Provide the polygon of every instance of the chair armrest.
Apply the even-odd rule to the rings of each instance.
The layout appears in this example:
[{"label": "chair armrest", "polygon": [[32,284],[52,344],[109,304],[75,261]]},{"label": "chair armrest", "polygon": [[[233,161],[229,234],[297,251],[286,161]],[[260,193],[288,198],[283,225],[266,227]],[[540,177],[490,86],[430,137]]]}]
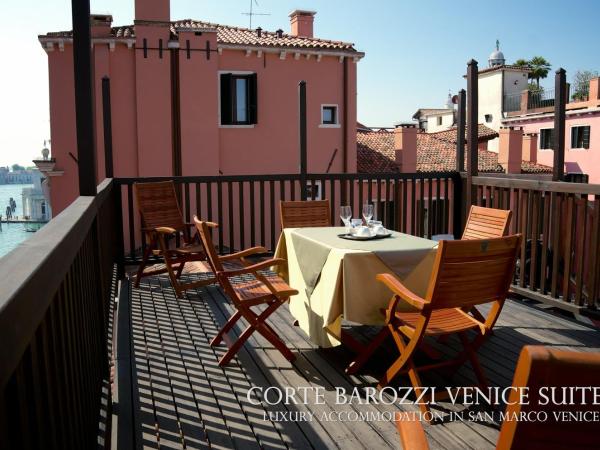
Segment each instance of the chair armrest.
[{"label": "chair armrest", "polygon": [[385,284],[393,293],[406,302],[417,309],[422,310],[427,304],[427,302],[419,296],[415,294],[403,285],[397,278],[390,274],[385,273],[383,274],[378,274],[375,278]]},{"label": "chair armrest", "polygon": [[399,432],[402,448],[406,450],[429,450],[427,439],[424,430],[420,421],[416,420],[397,420],[396,424]]},{"label": "chair armrest", "polygon": [[268,260],[262,261],[253,265],[247,266],[243,268],[232,270],[226,270],[218,273],[219,275],[221,274],[227,277],[232,277],[250,273],[253,273],[263,269],[282,264],[286,262],[286,260],[281,258],[274,258]]},{"label": "chair armrest", "polygon": [[165,235],[178,233],[177,232],[177,230],[173,228],[169,227],[158,227],[152,230],[156,232],[158,232],[157,233]]},{"label": "chair armrest", "polygon": [[266,248],[258,246],[259,247],[254,247],[238,252],[226,255],[219,256],[219,260],[226,261],[234,259],[238,259],[255,254],[267,253],[268,251]]}]

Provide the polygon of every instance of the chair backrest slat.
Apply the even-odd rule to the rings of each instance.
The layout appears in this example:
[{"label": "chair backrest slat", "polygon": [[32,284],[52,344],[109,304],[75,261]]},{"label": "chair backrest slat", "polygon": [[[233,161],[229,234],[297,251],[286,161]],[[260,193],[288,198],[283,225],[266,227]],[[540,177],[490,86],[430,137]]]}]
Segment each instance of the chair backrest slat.
[{"label": "chair backrest slat", "polygon": [[331,226],[330,213],[330,205],[329,200],[314,200],[312,201],[281,201],[280,206],[281,222],[282,228],[292,228],[315,227]]},{"label": "chair backrest slat", "polygon": [[496,300],[504,300],[508,292],[514,271],[517,254],[521,240],[521,235],[481,240],[441,241],[439,247],[426,298],[434,309],[471,306]]},{"label": "chair backrest slat", "polygon": [[463,240],[472,239],[481,239],[505,236],[508,232],[510,221],[512,214],[511,210],[504,210],[475,206],[471,206],[470,212],[467,221],[462,238]]},{"label": "chair backrest slat", "polygon": [[[503,422],[496,448],[501,450],[533,448],[599,448],[598,421],[589,418],[600,413],[600,404],[594,404],[593,397],[590,393],[590,387],[598,386],[600,378],[600,354],[596,353],[568,351],[538,346],[525,346],[521,352],[514,375],[512,386],[518,388],[527,388],[528,397],[526,402],[520,402],[517,390],[512,390],[506,412],[507,417],[512,419]],[[543,417],[543,413],[547,414],[547,420],[516,420],[523,414],[527,417]],[[581,412],[586,412],[588,419],[570,420],[570,414],[577,418]],[[558,390],[556,396],[552,398],[552,387]],[[587,399],[583,398],[584,389],[577,388],[587,388]],[[573,404],[562,404],[564,394],[567,402]],[[562,390],[563,386],[568,390],[565,394]],[[568,396],[573,393],[572,401]]]},{"label": "chair backrest slat", "polygon": [[164,227],[169,227],[177,230],[181,230],[185,228],[173,181],[166,181],[163,182],[134,183],[134,191],[138,207],[145,227],[151,228]]}]

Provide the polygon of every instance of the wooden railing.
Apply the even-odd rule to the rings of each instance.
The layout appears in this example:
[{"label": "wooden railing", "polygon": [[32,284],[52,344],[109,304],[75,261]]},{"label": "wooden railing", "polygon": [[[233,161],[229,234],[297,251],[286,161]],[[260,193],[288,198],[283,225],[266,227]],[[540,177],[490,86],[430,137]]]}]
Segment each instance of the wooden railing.
[{"label": "wooden railing", "polygon": [[173,180],[178,187],[181,207],[186,220],[190,221],[195,214],[203,218],[220,224],[215,241],[220,252],[228,252],[249,246],[262,245],[274,251],[281,230],[279,220],[279,200],[299,200],[303,197],[301,185],[305,183],[306,197],[310,199],[329,198],[331,205],[331,222],[340,226],[339,207],[343,205],[351,205],[354,217],[360,217],[363,203],[369,202],[375,205],[375,218],[381,220],[388,228],[424,237],[430,237],[436,234],[449,234],[462,229],[458,212],[461,205],[452,201],[461,185],[459,173],[420,173],[415,174],[308,174],[305,181],[299,174],[195,177],[125,178],[115,179],[116,184],[121,185],[124,217],[125,262],[131,263],[139,260],[141,251],[147,245],[140,233],[140,218],[134,202],[133,183],[140,182]]},{"label": "wooden railing", "polygon": [[533,299],[577,313],[584,308],[597,308],[600,304],[600,185],[489,177],[473,177],[477,192],[475,203],[479,205],[512,210],[513,214],[510,231],[522,233],[524,237],[513,287],[513,291]]},{"label": "wooden railing", "polygon": [[0,448],[35,448],[80,449],[96,447],[99,434],[102,388],[106,389],[109,378],[109,355],[107,337],[109,303],[113,287],[113,266],[116,258],[118,219],[115,209],[113,184],[110,179],[99,185],[97,197],[79,197],[65,210],[23,244],[0,260]]}]

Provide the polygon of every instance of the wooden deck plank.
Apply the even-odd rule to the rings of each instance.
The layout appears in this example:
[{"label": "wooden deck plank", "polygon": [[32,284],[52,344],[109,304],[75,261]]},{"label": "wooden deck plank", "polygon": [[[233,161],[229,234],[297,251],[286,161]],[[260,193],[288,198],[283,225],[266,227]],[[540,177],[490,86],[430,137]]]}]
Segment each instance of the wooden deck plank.
[{"label": "wooden deck plank", "polygon": [[[287,413],[300,411],[317,414],[334,412],[369,413],[416,411],[416,405],[336,404],[334,387],[361,388],[376,385],[378,371],[398,355],[389,341],[360,374],[349,376],[343,370],[353,355],[346,348],[318,349],[299,328],[293,326],[287,306],[280,308],[268,321],[298,357],[292,364],[256,332],[230,364],[223,368],[218,366],[218,358],[224,354],[225,346],[210,347],[209,342],[234,309],[218,286],[208,286],[188,292],[184,299],[177,299],[165,276],[147,278],[140,288],[128,290],[130,306],[132,408],[136,448],[256,448],[398,448],[399,442],[394,424],[386,421],[352,422],[282,422],[269,417],[267,412]],[[503,386],[510,384],[519,352],[525,344],[542,344],[584,351],[600,351],[600,338],[597,331],[587,326],[514,301],[507,301],[493,335],[479,351],[480,359],[492,385]],[[432,449],[493,448],[498,432],[498,424],[451,421],[424,426]],[[246,396],[251,386],[324,388],[324,404],[272,405],[253,405]],[[451,377],[442,373],[423,376],[424,385],[471,385],[475,379],[468,363]],[[367,341],[377,332],[377,327],[345,326],[358,340]],[[450,339],[446,344],[431,342],[445,358],[462,349],[456,339]],[[446,411],[461,411],[464,406],[441,402]],[[394,386],[407,386],[407,380],[399,376]],[[246,325],[243,320],[233,331],[237,336]]]}]

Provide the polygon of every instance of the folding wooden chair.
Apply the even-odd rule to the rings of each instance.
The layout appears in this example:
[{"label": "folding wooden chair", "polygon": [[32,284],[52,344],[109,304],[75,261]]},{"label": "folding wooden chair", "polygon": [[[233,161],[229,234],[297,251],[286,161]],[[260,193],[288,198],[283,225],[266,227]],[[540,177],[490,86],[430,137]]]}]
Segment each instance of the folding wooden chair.
[{"label": "folding wooden chair", "polygon": [[[512,390],[505,413],[509,420],[505,420],[502,424],[496,447],[498,450],[553,449],[598,448],[597,422],[590,420],[561,420],[563,412],[574,414],[590,412],[598,414],[600,406],[589,399],[584,403],[581,388],[597,387],[600,376],[600,354],[594,353],[559,350],[542,346],[525,346],[522,350],[515,371],[512,386],[516,388],[527,388],[528,398],[527,404],[520,404],[518,390]],[[406,450],[428,450],[429,448],[422,425],[419,421],[410,421],[396,420],[402,448]],[[540,398],[540,388],[548,389],[545,395],[551,396],[550,391],[553,388],[574,388],[575,396],[571,405],[560,404],[550,401],[546,404],[545,399]],[[546,413],[549,420],[513,420],[522,414],[535,413]],[[556,419],[554,412],[559,414]]]},{"label": "folding wooden chair", "polygon": [[282,228],[324,227],[331,226],[330,207],[329,200],[325,200],[315,201],[280,201],[280,215]]},{"label": "folding wooden chair", "polygon": [[[218,256],[212,241],[211,230],[219,226],[214,223],[201,221],[194,217],[195,223],[207,253],[209,261],[221,286],[233,303],[237,310],[231,317],[210,343],[211,346],[219,345],[223,339],[228,343],[229,349],[219,361],[220,366],[226,365],[241,348],[254,331],[258,332],[279,350],[287,360],[293,361],[296,357],[286,346],[276,333],[266,322],[269,316],[288,300],[290,296],[298,294],[298,291],[293,289],[279,277],[275,275],[266,275],[260,272],[286,262],[283,258],[274,258],[241,268],[227,269],[223,265],[232,255]],[[236,341],[230,341],[227,334],[242,316],[249,323],[248,327],[244,330]],[[257,313],[251,309],[260,305],[267,305],[262,311]]]},{"label": "folding wooden chair", "polygon": [[[390,274],[378,274],[377,279],[385,284],[394,294],[385,312],[386,325],[375,338],[349,367],[348,372],[355,373],[391,333],[401,355],[389,368],[379,382],[379,389],[385,386],[397,375],[407,372],[417,394],[421,393],[421,384],[418,372],[449,366],[459,366],[468,361],[472,365],[480,387],[487,387],[487,381],[477,359],[476,352],[492,329],[501,311],[511,283],[521,235],[486,240],[440,241],[426,296],[422,298],[405,287],[397,278]],[[464,349],[456,358],[416,368],[412,357],[426,336],[441,336],[457,333]],[[479,320],[462,310],[484,303],[493,303],[484,321]],[[415,308],[415,312],[397,312],[397,305],[402,300]],[[468,333],[471,329],[478,335],[470,341]],[[426,404],[421,406],[423,412],[430,411]]]},{"label": "folding wooden chair", "polygon": [[[171,180],[163,182],[134,183],[133,189],[142,220],[142,231],[146,236],[147,244],[143,253],[143,257],[137,271],[135,286],[138,287],[142,277],[160,274],[167,272],[172,285],[178,297],[181,297],[185,290],[204,285],[215,283],[216,277],[208,277],[194,282],[184,283],[179,281],[185,265],[188,262],[194,261],[203,267],[206,260],[206,254],[197,236],[192,237],[190,229],[194,224],[184,222],[177,198],[174,184]],[[159,257],[164,261],[164,266],[154,270],[144,271],[152,254]],[[173,237],[181,241],[179,245],[172,246],[168,240]],[[207,264],[204,271],[211,272]]]},{"label": "folding wooden chair", "polygon": [[506,236],[508,231],[512,214],[512,211],[476,206],[472,205],[470,211],[461,240],[476,239],[485,239]]},{"label": "folding wooden chair", "polygon": [[[502,237],[507,235],[512,215],[512,211],[483,207],[472,205],[466,223],[461,240],[478,239],[486,239],[498,237]],[[474,307],[464,310],[470,312],[477,320],[484,321],[482,314]]]}]

